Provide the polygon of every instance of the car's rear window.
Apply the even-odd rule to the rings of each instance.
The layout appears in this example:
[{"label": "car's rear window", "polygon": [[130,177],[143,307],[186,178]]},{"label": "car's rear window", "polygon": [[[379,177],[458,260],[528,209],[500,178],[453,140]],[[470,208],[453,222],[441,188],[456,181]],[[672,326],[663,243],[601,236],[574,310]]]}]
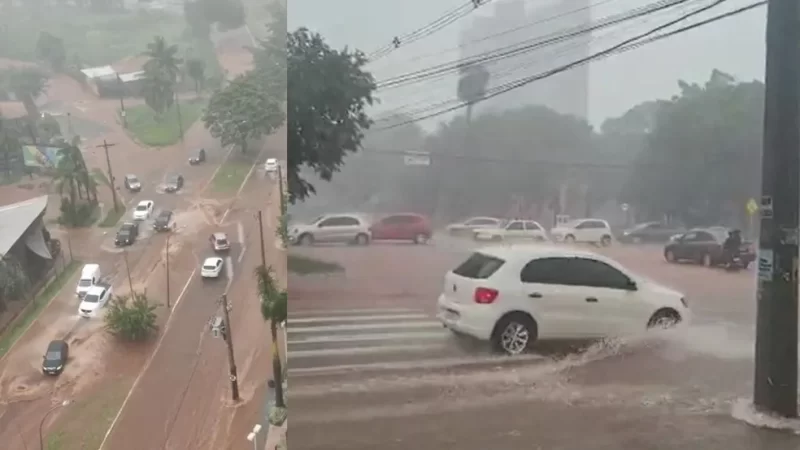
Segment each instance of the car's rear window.
[{"label": "car's rear window", "polygon": [[506,261],[499,258],[476,252],[454,270],[453,273],[463,277],[475,279],[486,279],[493,275]]}]

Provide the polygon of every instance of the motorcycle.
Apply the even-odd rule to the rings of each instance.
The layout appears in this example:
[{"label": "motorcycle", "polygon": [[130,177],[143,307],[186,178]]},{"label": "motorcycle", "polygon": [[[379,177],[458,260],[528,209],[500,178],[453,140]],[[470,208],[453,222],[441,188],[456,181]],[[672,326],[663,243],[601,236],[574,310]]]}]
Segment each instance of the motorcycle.
[{"label": "motorcycle", "polygon": [[737,252],[730,256],[728,262],[725,267],[725,270],[731,272],[737,272],[746,268],[746,267],[741,257],[741,252]]}]

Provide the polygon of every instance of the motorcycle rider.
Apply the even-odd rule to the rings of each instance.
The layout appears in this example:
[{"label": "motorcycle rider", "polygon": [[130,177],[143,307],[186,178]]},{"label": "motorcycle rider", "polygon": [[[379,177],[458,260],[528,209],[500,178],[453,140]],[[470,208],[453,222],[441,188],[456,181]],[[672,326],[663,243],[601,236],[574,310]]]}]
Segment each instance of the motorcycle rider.
[{"label": "motorcycle rider", "polygon": [[736,229],[731,229],[723,245],[723,253],[725,256],[726,265],[731,266],[734,262],[735,258],[739,255],[741,244],[742,246],[742,239],[740,230]]}]

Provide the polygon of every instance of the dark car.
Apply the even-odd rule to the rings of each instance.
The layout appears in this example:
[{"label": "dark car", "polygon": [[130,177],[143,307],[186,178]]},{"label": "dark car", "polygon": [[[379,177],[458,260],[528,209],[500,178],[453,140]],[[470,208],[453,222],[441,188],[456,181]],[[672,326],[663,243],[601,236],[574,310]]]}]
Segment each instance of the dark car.
[{"label": "dark car", "polygon": [[138,237],[139,227],[138,222],[124,222],[120,228],[117,232],[115,239],[115,246],[125,246],[132,245]]},{"label": "dark car", "polygon": [[45,354],[43,357],[42,370],[45,375],[59,375],[62,371],[68,359],[69,347],[65,341],[61,340],[54,340],[49,343]]},{"label": "dark car", "polygon": [[167,177],[165,184],[165,191],[171,193],[176,192],[182,188],[184,184],[184,179],[182,175],[178,174],[172,174]]},{"label": "dark car", "polygon": [[159,214],[155,219],[153,224],[153,228],[157,231],[163,232],[172,230],[174,225],[172,221],[173,213],[169,210],[162,210]]},{"label": "dark car", "polygon": [[205,150],[201,148],[193,153],[190,157],[189,160],[190,165],[196,165],[201,163],[205,161],[206,159],[206,152]]},{"label": "dark car", "polygon": [[124,176],[124,184],[125,188],[132,192],[140,192],[142,188],[141,182],[139,180],[137,176],[132,174],[129,174]]},{"label": "dark car", "polygon": [[661,222],[644,222],[636,225],[630,228],[625,230],[618,236],[617,240],[622,243],[667,243],[671,237],[677,234],[681,234],[686,232],[685,228],[671,226]]},{"label": "dark car", "polygon": [[[668,242],[664,249],[664,258],[670,262],[689,261],[711,267],[726,263],[723,251],[723,245],[728,236],[729,229],[722,227],[710,227],[708,228],[696,228],[675,236]],[[751,242],[744,241],[740,249],[740,254],[743,267],[746,268],[756,258]]]}]

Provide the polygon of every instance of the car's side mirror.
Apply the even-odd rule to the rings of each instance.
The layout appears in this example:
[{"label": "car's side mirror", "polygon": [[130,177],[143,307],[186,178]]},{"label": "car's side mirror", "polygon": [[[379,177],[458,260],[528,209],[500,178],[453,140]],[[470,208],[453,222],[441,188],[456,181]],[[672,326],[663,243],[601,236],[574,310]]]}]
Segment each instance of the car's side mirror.
[{"label": "car's side mirror", "polygon": [[630,291],[634,291],[638,290],[637,284],[635,281],[629,280],[628,281],[625,286],[625,289]]}]

